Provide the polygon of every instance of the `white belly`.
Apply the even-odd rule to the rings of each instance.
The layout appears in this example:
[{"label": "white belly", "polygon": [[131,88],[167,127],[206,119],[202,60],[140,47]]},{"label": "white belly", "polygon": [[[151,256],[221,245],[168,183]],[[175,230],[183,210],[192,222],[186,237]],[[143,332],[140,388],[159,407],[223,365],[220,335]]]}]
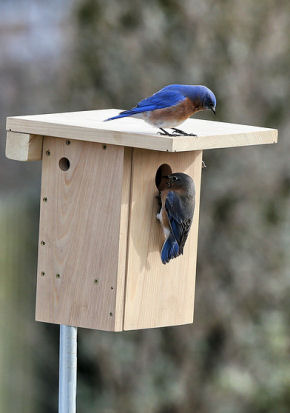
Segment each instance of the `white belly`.
[{"label": "white belly", "polygon": [[152,126],[154,126],[158,128],[173,128],[179,125],[184,122],[184,120],[180,121],[172,120],[154,120],[150,119],[150,113],[152,112],[145,112],[138,114],[132,116],[143,120]]},{"label": "white belly", "polygon": [[170,230],[166,227],[163,225],[162,210],[162,208],[158,214],[157,213],[157,218],[160,222],[162,227],[165,239],[167,239],[168,238],[170,234]]}]

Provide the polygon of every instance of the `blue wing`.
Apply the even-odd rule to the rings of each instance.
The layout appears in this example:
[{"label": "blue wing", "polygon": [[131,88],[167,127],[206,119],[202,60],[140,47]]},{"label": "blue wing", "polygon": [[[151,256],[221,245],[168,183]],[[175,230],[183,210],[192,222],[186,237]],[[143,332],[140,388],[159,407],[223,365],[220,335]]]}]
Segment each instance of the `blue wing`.
[{"label": "blue wing", "polygon": [[136,108],[144,108],[145,110],[149,110],[160,109],[168,107],[175,105],[185,99],[184,93],[183,95],[177,85],[170,85],[165,87],[151,96],[142,100],[137,104]]},{"label": "blue wing", "polygon": [[172,259],[180,255],[179,248],[179,246],[177,242],[172,234],[170,234],[170,235],[164,243],[161,252],[161,259],[163,264],[165,264],[169,262]]},{"label": "blue wing", "polygon": [[185,97],[178,86],[179,85],[170,85],[165,87],[151,96],[142,100],[134,108],[122,112],[118,115],[114,117],[105,120],[107,121],[130,116],[140,113],[148,111],[156,110],[157,109],[161,109],[175,105],[185,99]]},{"label": "blue wing", "polygon": [[182,254],[184,245],[187,238],[192,221],[192,216],[185,215],[185,210],[180,198],[174,191],[170,191],[167,196],[165,204],[165,208],[168,216],[171,227],[172,232],[179,246],[179,253]]}]

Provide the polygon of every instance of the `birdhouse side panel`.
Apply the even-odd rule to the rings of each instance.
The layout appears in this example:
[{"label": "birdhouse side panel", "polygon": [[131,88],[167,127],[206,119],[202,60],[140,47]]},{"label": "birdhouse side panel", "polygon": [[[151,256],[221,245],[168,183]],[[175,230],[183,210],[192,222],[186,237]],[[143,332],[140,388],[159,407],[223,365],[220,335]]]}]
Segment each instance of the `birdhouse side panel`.
[{"label": "birdhouse side panel", "polygon": [[40,321],[106,330],[115,330],[115,320],[116,298],[121,286],[117,284],[120,234],[120,225],[123,173],[124,150],[123,146],[117,146],[45,137],[43,148],[42,178],[37,285],[36,319]]},{"label": "birdhouse side panel", "polygon": [[[193,319],[197,246],[200,194],[202,151],[176,153],[160,152],[133,148],[131,198],[128,246],[128,262],[126,284],[124,330],[158,327],[191,323]],[[156,198],[158,192],[155,185],[155,173],[162,164],[168,164],[173,172],[184,172],[193,178],[196,190],[194,218],[184,250],[184,254],[172,260],[166,265],[162,264],[160,254],[161,249],[164,242],[164,236],[159,221],[155,218],[159,208]]]},{"label": "birdhouse side panel", "polygon": [[121,214],[120,221],[119,246],[118,271],[116,300],[115,317],[115,326],[114,331],[123,331],[124,311],[125,289],[126,268],[127,260],[128,227],[129,229],[130,200],[131,182],[132,160],[132,148],[124,147],[123,177],[122,182]]}]

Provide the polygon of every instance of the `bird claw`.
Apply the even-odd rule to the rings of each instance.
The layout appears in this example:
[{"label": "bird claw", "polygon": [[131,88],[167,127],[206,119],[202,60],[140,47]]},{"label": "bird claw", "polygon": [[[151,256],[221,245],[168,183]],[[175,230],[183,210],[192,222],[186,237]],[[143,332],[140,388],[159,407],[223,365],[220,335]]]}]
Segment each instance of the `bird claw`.
[{"label": "bird claw", "polygon": [[167,133],[162,132],[158,132],[159,135],[165,136],[169,136],[173,137],[174,136],[179,136],[179,135]]},{"label": "bird claw", "polygon": [[175,128],[169,128],[173,130],[173,133],[170,133],[165,130],[166,129],[160,128],[161,132],[159,130],[158,134],[164,136],[169,136],[173,137],[180,136],[198,136],[195,134],[191,133],[187,133],[179,129]]},{"label": "bird claw", "polygon": [[162,131],[160,132],[159,130],[158,134],[160,135],[167,136],[175,136],[177,135],[171,134],[164,129],[162,128],[158,128]]},{"label": "bird claw", "polygon": [[185,135],[180,133],[174,132],[170,135],[173,136],[185,136]]},{"label": "bird claw", "polygon": [[161,209],[162,205],[161,199],[160,195],[156,195],[155,198],[157,200],[159,209]]},{"label": "bird claw", "polygon": [[197,137],[197,134],[191,133],[185,133],[185,132],[182,134],[177,136],[188,136]]},{"label": "bird claw", "polygon": [[173,131],[173,136],[198,136],[195,134],[191,133],[187,133],[179,129],[175,128],[171,128],[174,132]]}]

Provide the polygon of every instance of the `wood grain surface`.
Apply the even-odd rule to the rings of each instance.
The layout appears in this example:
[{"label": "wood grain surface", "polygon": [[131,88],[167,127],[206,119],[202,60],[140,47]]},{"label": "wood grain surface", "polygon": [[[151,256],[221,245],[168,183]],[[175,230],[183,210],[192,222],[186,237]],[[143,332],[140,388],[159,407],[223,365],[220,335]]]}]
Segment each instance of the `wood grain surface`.
[{"label": "wood grain surface", "polygon": [[126,118],[105,122],[104,120],[119,113],[117,109],[100,110],[25,116],[11,117],[7,118],[7,130],[17,132],[50,136],[95,142],[162,151],[177,152],[252,145],[277,143],[277,130],[267,128],[219,122],[197,119],[189,119],[179,127],[185,131],[195,133],[198,137],[186,136],[164,136],[158,135],[158,129],[151,126],[140,119]]},{"label": "wood grain surface", "polygon": [[[202,152],[176,154],[114,146],[45,137],[43,148],[43,159],[37,288],[36,319],[40,321],[113,331],[148,328],[191,323],[193,318],[196,261]],[[158,167],[166,162],[174,172],[186,172],[193,177],[196,187],[196,206],[193,225],[182,256],[165,265],[161,263],[160,252],[163,242],[163,234],[159,223],[156,218],[157,208],[155,178]]]},{"label": "wood grain surface", "polygon": [[[128,257],[125,308],[124,330],[158,327],[191,323],[193,318],[198,229],[202,152],[173,154],[146,150],[134,149],[133,155],[130,224],[129,228]],[[188,174],[193,178],[196,188],[196,207],[192,227],[184,250],[184,254],[165,265],[161,263],[160,251],[164,241],[162,229],[156,215],[158,208],[156,198],[157,190],[155,186],[155,175],[159,166],[164,163],[169,164],[173,172],[183,172]]]},{"label": "wood grain surface", "polygon": [[20,161],[28,161],[41,160],[42,156],[42,152],[43,136],[37,135],[32,135],[24,133],[12,132],[8,131],[6,141],[6,152],[5,154],[7,158]]},{"label": "wood grain surface", "polygon": [[[120,222],[122,201],[126,204],[126,195],[122,196],[123,178],[124,147],[108,145],[105,149],[101,144],[44,137],[39,241],[37,288],[36,320],[106,330],[121,329],[120,321],[116,321],[116,303],[122,301],[124,284],[117,278],[118,272],[124,272],[125,260],[124,253],[119,257],[119,242],[126,238],[127,215],[126,206],[122,207],[122,229],[120,238]],[[68,159],[70,163],[69,169],[65,171],[60,168],[59,163],[62,158]],[[62,161],[61,166],[66,166],[66,162]],[[122,298],[116,298],[119,293]]]}]

